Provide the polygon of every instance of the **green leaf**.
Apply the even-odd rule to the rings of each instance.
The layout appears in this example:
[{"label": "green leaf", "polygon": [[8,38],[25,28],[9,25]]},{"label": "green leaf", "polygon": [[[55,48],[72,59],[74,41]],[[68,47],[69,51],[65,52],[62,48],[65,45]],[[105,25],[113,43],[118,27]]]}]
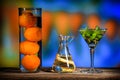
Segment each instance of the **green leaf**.
[{"label": "green leaf", "polygon": [[100,30],[100,27],[96,25],[96,29],[94,30]]}]

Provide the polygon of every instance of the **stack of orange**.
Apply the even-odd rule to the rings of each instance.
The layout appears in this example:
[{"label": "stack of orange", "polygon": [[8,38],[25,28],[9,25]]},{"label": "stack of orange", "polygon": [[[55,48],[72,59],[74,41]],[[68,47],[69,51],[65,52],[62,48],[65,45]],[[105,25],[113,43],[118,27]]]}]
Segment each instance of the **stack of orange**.
[{"label": "stack of orange", "polygon": [[25,69],[31,72],[31,71],[35,71],[38,67],[40,64],[40,60],[38,56],[36,55],[40,49],[40,47],[37,43],[39,40],[40,42],[42,35],[41,37],[42,33],[41,35],[41,29],[39,27],[35,26],[37,22],[37,18],[34,16],[33,15],[31,12],[23,12],[21,16],[20,14],[19,21],[20,26],[25,28],[24,36],[26,40],[22,42],[20,42],[20,51],[22,55],[23,53],[24,57],[22,59],[21,63]]}]

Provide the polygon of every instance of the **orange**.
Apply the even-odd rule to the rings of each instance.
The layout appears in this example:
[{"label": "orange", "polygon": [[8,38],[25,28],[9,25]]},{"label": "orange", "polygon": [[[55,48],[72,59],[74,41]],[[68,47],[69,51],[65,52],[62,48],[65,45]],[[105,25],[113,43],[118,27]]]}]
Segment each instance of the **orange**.
[{"label": "orange", "polygon": [[38,53],[40,47],[39,46],[37,43],[28,41],[24,41],[20,43],[20,52],[23,54],[27,55],[34,54]]},{"label": "orange", "polygon": [[21,27],[27,27],[25,28],[33,27],[37,22],[37,18],[34,16],[33,15],[31,12],[23,12],[22,15],[19,16],[19,23]]},{"label": "orange", "polygon": [[21,62],[24,68],[29,71],[35,71],[38,67],[40,64],[40,60],[38,56],[34,55],[25,55],[22,59],[22,61]]},{"label": "orange", "polygon": [[27,28],[25,31],[24,36],[27,40],[32,41],[40,41],[42,37],[42,32],[40,28],[38,27],[30,27],[32,28]]}]

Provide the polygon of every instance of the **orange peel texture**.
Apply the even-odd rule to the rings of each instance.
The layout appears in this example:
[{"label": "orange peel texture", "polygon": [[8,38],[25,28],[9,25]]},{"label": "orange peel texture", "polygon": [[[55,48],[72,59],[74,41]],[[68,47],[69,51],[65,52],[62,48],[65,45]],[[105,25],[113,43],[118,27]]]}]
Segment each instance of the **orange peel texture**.
[{"label": "orange peel texture", "polygon": [[20,43],[20,52],[25,55],[32,55],[38,53],[38,52],[40,48],[38,44],[34,42],[26,41],[24,41]]},{"label": "orange peel texture", "polygon": [[22,59],[22,61],[21,61],[24,68],[29,71],[33,71],[37,69],[40,64],[40,60],[38,56],[34,55],[25,55]]},{"label": "orange peel texture", "polygon": [[26,27],[27,28],[35,26],[35,25],[37,22],[37,18],[35,16],[34,17],[32,13],[28,12],[23,12],[25,13],[21,13],[23,14],[19,16],[19,23],[21,27]]},{"label": "orange peel texture", "polygon": [[42,37],[42,30],[38,27],[30,27],[32,28],[27,28],[25,31],[24,36],[27,40],[32,41],[40,41]]}]

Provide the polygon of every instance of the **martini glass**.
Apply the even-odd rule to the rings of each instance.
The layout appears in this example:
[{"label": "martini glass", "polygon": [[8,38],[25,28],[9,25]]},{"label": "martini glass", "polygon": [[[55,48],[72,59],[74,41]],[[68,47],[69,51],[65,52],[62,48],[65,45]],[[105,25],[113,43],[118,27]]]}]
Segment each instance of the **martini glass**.
[{"label": "martini glass", "polygon": [[83,70],[80,72],[85,73],[100,73],[103,71],[95,69],[94,68],[94,51],[96,46],[103,36],[105,34],[106,30],[107,29],[101,29],[98,27],[94,28],[96,29],[90,29],[86,28],[84,29],[80,29],[80,31],[79,31],[81,34],[83,38],[84,38],[88,45],[90,49],[90,58],[91,62],[90,69],[86,70]]}]

